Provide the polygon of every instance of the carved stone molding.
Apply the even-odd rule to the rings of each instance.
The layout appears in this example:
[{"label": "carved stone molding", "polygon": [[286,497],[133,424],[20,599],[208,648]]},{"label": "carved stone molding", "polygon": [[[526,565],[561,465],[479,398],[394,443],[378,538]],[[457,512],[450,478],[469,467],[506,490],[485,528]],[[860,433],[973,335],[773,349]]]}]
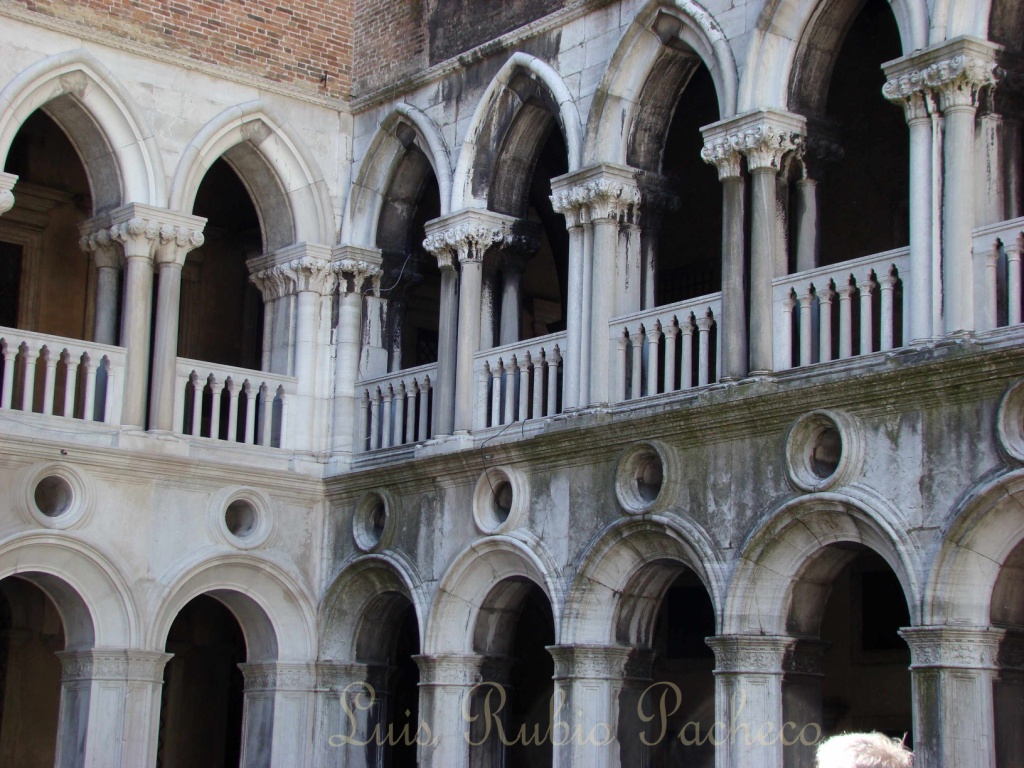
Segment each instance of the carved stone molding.
[{"label": "carved stone molding", "polygon": [[317,670],[315,664],[299,662],[265,662],[263,663],[244,663],[238,665],[244,676],[246,692],[265,691],[313,691],[317,684]]},{"label": "carved stone molding", "polygon": [[481,670],[485,657],[480,655],[453,655],[420,655],[413,657],[420,670],[420,685],[451,686],[462,686],[469,687],[483,681]]},{"label": "carved stone molding", "polygon": [[547,649],[555,661],[554,679],[576,679],[620,680],[624,677],[632,649],[627,647],[615,646],[549,646]]},{"label": "carved stone molding", "polygon": [[162,681],[164,667],[173,654],[136,650],[86,650],[84,651],[62,651],[57,653],[62,665],[62,680],[66,682],[90,680],[136,681],[158,683]]},{"label": "carved stone molding", "polygon": [[997,669],[1001,644],[1006,631],[989,628],[959,628],[935,626],[931,627],[913,627],[900,630],[900,634],[910,646],[912,661],[910,669],[943,668],[980,669]]},{"label": "carved stone molding", "polygon": [[716,672],[728,673],[782,674],[788,653],[796,641],[794,638],[781,636],[743,635],[709,637],[706,641],[715,653],[716,661]]},{"label": "carved stone molding", "polygon": [[883,87],[883,95],[889,100],[904,107],[908,120],[921,117],[934,111],[936,105],[943,111],[960,107],[975,108],[979,105],[982,92],[995,86],[1002,74],[995,62],[1000,47],[986,41],[965,37],[959,37],[934,48],[889,62],[884,68],[887,81]]},{"label": "carved stone molding", "polygon": [[15,202],[15,198],[12,191],[18,179],[17,175],[12,174],[0,171],[0,215],[12,209]]},{"label": "carved stone molding", "polygon": [[746,157],[748,170],[768,169],[779,170],[783,159],[788,153],[802,151],[806,129],[806,119],[802,116],[777,110],[766,110],[762,109],[717,122],[701,129],[705,142],[701,154],[704,161],[717,167],[720,180],[740,175],[740,158]]},{"label": "carved stone molding", "polygon": [[487,251],[496,246],[508,249],[528,251],[538,249],[535,228],[528,223],[515,218],[485,210],[466,210],[430,221],[426,226],[426,237],[423,243],[424,249],[436,258],[441,269],[453,269],[456,262],[482,262]]}]

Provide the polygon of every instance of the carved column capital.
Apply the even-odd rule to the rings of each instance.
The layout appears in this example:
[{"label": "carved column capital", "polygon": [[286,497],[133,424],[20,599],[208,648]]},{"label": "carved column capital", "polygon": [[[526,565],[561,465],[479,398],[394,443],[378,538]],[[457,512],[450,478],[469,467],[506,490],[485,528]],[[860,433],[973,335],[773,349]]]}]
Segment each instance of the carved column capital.
[{"label": "carved column capital", "polygon": [[134,217],[126,221],[121,222],[112,226],[110,232],[111,238],[122,245],[125,259],[139,259],[152,260],[154,246],[159,238],[159,222],[138,217]]},{"label": "carved column capital", "polygon": [[1000,645],[1005,635],[1005,630],[987,628],[928,626],[901,629],[899,633],[909,645],[911,652],[911,669],[942,668],[985,669],[993,670],[998,668]]},{"label": "carved column capital", "polygon": [[14,205],[15,199],[12,191],[18,179],[17,175],[12,174],[0,171],[0,215],[10,210]]},{"label": "carved column capital", "polygon": [[311,691],[316,688],[317,680],[316,665],[312,663],[294,662],[265,662],[263,663],[244,663],[238,665],[245,679],[245,689],[247,693],[258,691]]},{"label": "carved column capital", "polygon": [[446,654],[442,655],[420,655],[412,657],[420,670],[420,685],[431,685],[472,686],[482,681],[481,670],[486,657],[479,655],[455,654]]},{"label": "carved column capital", "polygon": [[119,269],[123,264],[123,258],[118,244],[111,235],[110,227],[103,226],[97,230],[93,227],[94,221],[83,222],[80,229],[82,233],[79,243],[81,249],[90,256],[96,266],[100,268],[110,268]]},{"label": "carved column capital", "polygon": [[165,663],[173,656],[168,653],[138,650],[94,649],[79,651],[61,651],[57,653],[62,665],[62,680],[67,681],[100,679],[118,681],[162,682]]},{"label": "carved column capital", "polygon": [[889,100],[904,107],[908,120],[920,118],[931,112],[936,105],[943,111],[960,108],[976,109],[979,104],[983,92],[996,86],[1002,73],[996,64],[996,57],[1002,47],[983,40],[967,37],[959,37],[932,48],[890,62],[883,66],[887,80],[883,88],[883,95]]},{"label": "carved column capital", "polygon": [[342,294],[353,293],[362,294],[367,281],[371,281],[373,294],[379,295],[383,271],[382,266],[383,258],[380,250],[348,245],[335,248],[332,253],[333,263],[332,268],[337,277]]},{"label": "carved column capital", "polygon": [[634,649],[617,646],[548,646],[547,649],[554,660],[554,679],[582,678],[589,679],[622,680],[626,672],[631,653]]},{"label": "carved column capital", "polygon": [[763,169],[780,170],[783,158],[789,153],[801,151],[806,133],[806,119],[802,116],[778,110],[761,109],[746,113],[701,128],[705,143],[702,154],[704,161],[718,166],[720,180],[739,175],[738,161],[740,155],[746,157],[748,169],[752,171]]},{"label": "carved column capital", "polygon": [[202,246],[205,241],[203,230],[206,220],[197,218],[195,224],[185,223],[166,223],[161,226],[159,232],[159,238],[155,250],[155,260],[157,264],[170,264],[182,266],[189,252]]},{"label": "carved column capital", "polygon": [[466,210],[428,222],[426,226],[426,236],[422,247],[437,258],[440,269],[454,269],[456,259],[459,263],[472,262],[480,263],[488,250],[494,246],[527,247],[533,234],[530,227],[516,218],[484,210]]},{"label": "carved column capital", "polygon": [[643,199],[637,177],[640,172],[630,167],[607,164],[601,164],[553,179],[551,200],[554,211],[565,216],[569,228],[601,220],[610,220],[622,223],[637,223]]},{"label": "carved column capital", "polygon": [[728,635],[707,638],[706,643],[714,650],[716,661],[716,672],[725,673],[746,673],[779,674],[783,672],[787,654],[796,641],[792,637],[759,635]]}]

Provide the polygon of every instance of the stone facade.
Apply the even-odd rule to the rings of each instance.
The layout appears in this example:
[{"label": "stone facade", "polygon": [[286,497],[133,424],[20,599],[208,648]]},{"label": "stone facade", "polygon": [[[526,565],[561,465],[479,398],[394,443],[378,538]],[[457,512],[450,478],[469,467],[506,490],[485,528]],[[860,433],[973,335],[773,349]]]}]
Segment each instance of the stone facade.
[{"label": "stone facade", "polygon": [[469,2],[129,4],[0,1],[0,549],[0,766],[437,766],[501,765],[810,768],[816,741],[841,729],[906,733],[922,768],[1010,768],[1024,763],[1024,512],[1024,210],[1018,16],[1012,3],[814,0],[505,2],[499,14]]}]

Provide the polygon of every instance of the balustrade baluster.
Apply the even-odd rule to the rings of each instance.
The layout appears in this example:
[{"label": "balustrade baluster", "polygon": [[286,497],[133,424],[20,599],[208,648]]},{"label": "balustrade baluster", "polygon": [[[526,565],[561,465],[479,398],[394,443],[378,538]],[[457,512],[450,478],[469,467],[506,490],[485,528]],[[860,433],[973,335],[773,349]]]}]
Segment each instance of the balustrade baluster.
[{"label": "balustrade baluster", "polygon": [[544,412],[544,378],[545,360],[549,357],[542,349],[539,356],[534,362],[533,369],[533,417],[538,418],[552,414]]},{"label": "balustrade baluster", "polygon": [[[474,407],[474,429],[483,429],[487,427],[488,411],[490,399],[488,389],[490,378],[490,365],[485,360],[477,371]],[[424,433],[421,428],[421,440]]]},{"label": "balustrade baluster", "polygon": [[394,398],[394,393],[391,385],[387,385],[383,391],[383,401],[381,407],[382,418],[381,423],[381,447],[388,448],[393,445],[392,438],[392,406]]},{"label": "balustrade baluster", "polygon": [[14,372],[18,351],[17,347],[5,342],[2,348],[4,367],[2,383],[2,391],[0,391],[0,408],[9,410],[12,406],[13,387],[14,379]]},{"label": "balustrade baluster", "polygon": [[501,415],[501,389],[502,363],[500,359],[490,368],[491,382],[491,416],[489,426],[493,427],[502,424]]},{"label": "balustrade baluster", "polygon": [[55,376],[56,372],[57,358],[47,345],[41,352],[45,364],[43,393],[42,414],[52,416],[55,396]]},{"label": "balustrade baluster", "polygon": [[680,324],[680,330],[682,334],[682,342],[681,355],[682,359],[681,368],[681,389],[690,389],[693,385],[692,354],[693,353],[692,342],[692,338],[694,329],[691,318],[688,314]]},{"label": "balustrade baluster", "polygon": [[662,329],[660,321],[656,320],[647,334],[648,347],[647,352],[647,394],[650,395],[658,394],[658,375],[659,352],[660,340],[662,336]]},{"label": "balustrade baluster", "polygon": [[104,358],[106,361],[105,367],[106,371],[106,375],[104,404],[103,423],[112,423],[112,419],[115,395],[116,390],[115,385],[116,372],[113,365],[108,358]]},{"label": "balustrade baluster", "polygon": [[504,382],[505,390],[503,420],[503,424],[511,423],[515,421],[515,389],[517,368],[518,364],[516,355],[512,355],[510,362],[505,367],[505,373]]},{"label": "balustrade baluster", "polygon": [[255,394],[251,382],[246,381],[244,385],[243,390],[245,397],[245,424],[244,443],[248,445],[255,445]]},{"label": "balustrade baluster", "polygon": [[642,325],[639,331],[630,335],[632,368],[632,376],[630,398],[635,399],[643,396],[642,387],[643,370],[642,367],[642,349],[643,341],[645,334]]},{"label": "balustrade baluster", "polygon": [[796,304],[794,293],[791,289],[782,303],[782,329],[781,336],[778,340],[779,347],[778,358],[780,365],[784,368],[793,368],[792,338],[794,330],[793,321],[793,310]]},{"label": "balustrade baluster", "polygon": [[873,319],[872,292],[876,284],[872,277],[872,270],[868,269],[865,278],[858,286],[860,293],[860,354],[868,354],[873,351]]},{"label": "balustrade baluster", "polygon": [[281,386],[277,389],[281,400],[281,418],[279,434],[279,448],[286,449],[290,447],[290,437],[289,433],[290,429],[290,400]]},{"label": "balustrade baluster", "polygon": [[832,361],[832,300],[836,294],[827,283],[823,289],[817,291],[819,303],[819,362]]},{"label": "balustrade baluster", "polygon": [[395,391],[393,408],[394,412],[393,419],[393,434],[392,445],[402,445],[404,440],[405,432],[405,425],[406,403],[408,391],[404,381],[400,381]]},{"label": "balustrade baluster", "polygon": [[1012,325],[1021,323],[1022,317],[1022,285],[1021,252],[1020,238],[1018,237],[1014,242],[1005,246],[1007,258],[1008,304],[1008,323]]},{"label": "balustrade baluster", "polygon": [[525,352],[522,360],[519,364],[519,382],[518,421],[526,421],[529,417],[529,370],[532,359],[531,352]]},{"label": "balustrade baluster", "polygon": [[559,347],[556,344],[547,360],[548,381],[547,382],[547,415],[552,416],[558,413],[557,405],[559,365],[561,361],[561,356]]},{"label": "balustrade baluster", "polygon": [[416,441],[416,408],[418,392],[418,387],[415,379],[409,383],[406,395],[406,410],[407,408],[405,423],[405,444],[414,444]]},{"label": "balustrade baluster", "polygon": [[799,296],[800,310],[800,338],[799,365],[805,366],[813,363],[812,351],[813,347],[812,317],[813,295],[811,291],[812,286],[808,286],[807,292]]},{"label": "balustrade baluster", "polygon": [[32,411],[34,402],[35,377],[36,361],[37,354],[26,342],[25,349],[26,351],[24,361],[22,398],[21,411]]},{"label": "balustrade baluster", "polygon": [[997,274],[1000,251],[998,241],[994,247],[983,254],[984,262],[982,294],[985,298],[980,307],[976,307],[976,312],[979,316],[979,330],[990,330],[998,327],[998,283]]},{"label": "balustrade baluster", "polygon": [[[85,367],[85,392],[83,414],[84,421],[92,421],[96,420],[95,413],[96,383],[98,363],[94,365],[92,359],[87,355],[82,362]],[[111,389],[108,383],[108,394]],[[110,400],[109,396],[106,400]]]},{"label": "balustrade baluster", "polygon": [[264,384],[261,388],[263,396],[263,416],[261,426],[261,445],[268,447],[272,446],[273,419],[273,414],[274,394],[269,384]]},{"label": "balustrade baluster", "polygon": [[193,408],[191,416],[191,423],[190,434],[193,436],[200,436],[202,407],[204,387],[202,382],[195,371],[192,371],[186,386],[191,386],[193,389]]},{"label": "balustrade baluster", "polygon": [[616,385],[617,389],[616,396],[617,401],[626,401],[627,351],[628,336],[626,330],[617,337],[617,343],[616,354],[618,375],[616,378]]},{"label": "balustrade baluster", "polygon": [[880,323],[880,351],[890,351],[894,346],[894,290],[897,279],[890,271],[879,277],[880,291],[880,312],[881,316]]},{"label": "balustrade baluster", "polygon": [[853,337],[852,318],[852,295],[855,289],[848,282],[837,289],[840,299],[840,326],[839,330],[840,336],[840,359],[846,359],[852,356],[852,341]]},{"label": "balustrade baluster", "polygon": [[364,389],[362,395],[359,399],[356,429],[356,445],[355,450],[359,452],[363,452],[367,450],[368,421],[369,417],[369,393]]},{"label": "balustrade baluster", "polygon": [[65,351],[64,356],[65,365],[64,384],[64,399],[62,413],[64,417],[70,418],[74,416],[74,405],[77,365],[72,363],[73,358],[72,353]]},{"label": "balustrade baluster", "polygon": [[235,383],[232,378],[228,377],[225,387],[228,395],[228,422],[226,440],[230,442],[237,442],[237,426],[238,404],[238,387]]},{"label": "balustrade baluster", "polygon": [[211,403],[210,426],[209,438],[213,440],[219,440],[221,414],[222,396],[224,385],[211,376],[209,380],[212,394]]},{"label": "balustrade baluster", "polygon": [[431,387],[431,382],[429,377],[425,377],[419,389],[419,426],[418,433],[420,441],[429,439],[429,403]]},{"label": "balustrade baluster", "polygon": [[370,426],[371,446],[371,450],[378,450],[381,446],[381,417],[382,397],[380,388],[375,388],[372,400],[372,410]]},{"label": "balustrade baluster", "polygon": [[663,392],[671,392],[676,390],[677,344],[680,329],[676,322],[670,322],[669,326],[663,330],[665,337],[665,363]]},{"label": "balustrade baluster", "polygon": [[709,344],[710,336],[710,330],[714,322],[713,318],[706,314],[697,319],[698,334],[698,386],[706,386],[709,382],[710,356],[710,348]]}]

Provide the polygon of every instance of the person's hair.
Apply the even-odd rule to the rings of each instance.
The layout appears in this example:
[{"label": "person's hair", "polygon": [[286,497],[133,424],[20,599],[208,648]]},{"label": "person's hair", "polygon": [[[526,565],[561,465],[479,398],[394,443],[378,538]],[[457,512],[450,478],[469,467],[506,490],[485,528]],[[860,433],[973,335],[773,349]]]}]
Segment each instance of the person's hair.
[{"label": "person's hair", "polygon": [[832,737],[821,743],[817,749],[816,758],[816,768],[913,768],[913,755],[903,744],[901,740],[891,738],[879,732],[844,734]]}]

